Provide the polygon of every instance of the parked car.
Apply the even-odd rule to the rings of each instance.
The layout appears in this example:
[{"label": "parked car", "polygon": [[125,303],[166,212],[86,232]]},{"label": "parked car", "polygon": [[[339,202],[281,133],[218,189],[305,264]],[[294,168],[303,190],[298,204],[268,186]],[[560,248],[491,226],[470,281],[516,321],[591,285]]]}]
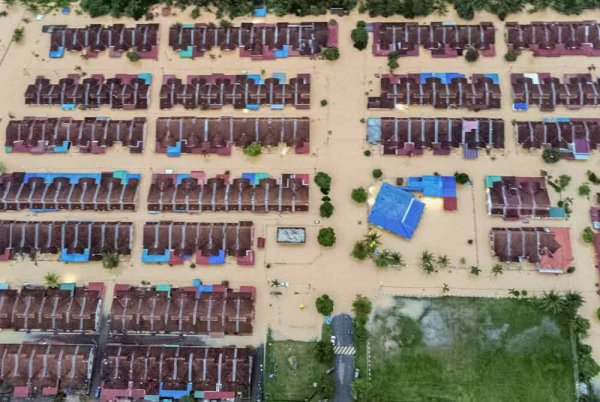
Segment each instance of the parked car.
[{"label": "parked car", "polygon": [[360,375],[360,370],[359,368],[355,368],[354,373],[354,377],[355,379],[359,377]]}]

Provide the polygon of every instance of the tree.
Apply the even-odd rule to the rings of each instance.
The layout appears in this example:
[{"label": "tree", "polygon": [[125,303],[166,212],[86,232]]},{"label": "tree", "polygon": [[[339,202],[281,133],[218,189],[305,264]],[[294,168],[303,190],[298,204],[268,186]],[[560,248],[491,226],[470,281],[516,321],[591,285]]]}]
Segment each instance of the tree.
[{"label": "tree", "polygon": [[13,32],[12,39],[15,43],[19,43],[23,40],[24,34],[24,28],[16,28]]},{"label": "tree", "polygon": [[399,56],[400,55],[396,52],[392,51],[393,52],[388,53],[388,67],[392,73],[396,68],[400,67],[399,66],[398,60]]},{"label": "tree", "polygon": [[365,260],[368,256],[369,258],[369,253],[366,245],[364,241],[356,241],[354,245],[351,255],[355,258],[361,261]]},{"label": "tree", "polygon": [[589,170],[586,173],[589,181],[594,184],[596,185],[600,184],[600,178],[593,172]]},{"label": "tree", "polygon": [[450,264],[450,260],[448,256],[446,255],[442,255],[437,257],[436,263],[439,268],[448,268]]},{"label": "tree", "polygon": [[322,295],[316,299],[315,304],[318,312],[321,314],[325,316],[329,316],[332,312],[334,308],[334,302],[330,297],[328,294],[324,294]]},{"label": "tree", "polygon": [[375,169],[372,171],[372,175],[374,179],[380,179],[383,175],[383,173],[381,169]]},{"label": "tree", "polygon": [[560,152],[558,149],[554,148],[548,148],[544,150],[542,154],[542,158],[546,163],[551,164],[557,163],[560,159]]},{"label": "tree", "polygon": [[322,228],[319,230],[318,237],[318,242],[321,246],[326,247],[331,247],[335,244],[336,240],[334,229],[330,227],[325,227],[327,228]]},{"label": "tree", "polygon": [[471,266],[470,269],[470,273],[476,276],[478,276],[481,271],[481,269],[477,266]]},{"label": "tree", "polygon": [[369,255],[373,254],[381,245],[381,239],[380,241],[381,236],[375,231],[371,229],[370,229],[368,233],[364,236],[363,241],[365,244]]},{"label": "tree", "polygon": [[332,364],[335,356],[334,351],[334,345],[327,340],[319,340],[315,345],[315,353],[317,361],[324,364]]},{"label": "tree", "polygon": [[446,283],[444,283],[442,288],[442,292],[445,293],[449,292],[450,290],[450,288],[448,284]]},{"label": "tree", "polygon": [[132,62],[136,62],[140,60],[141,58],[138,53],[134,51],[129,51],[131,52],[127,52],[127,58]]},{"label": "tree", "polygon": [[468,48],[465,53],[465,60],[468,62],[473,62],[477,61],[479,57],[479,53],[477,49],[472,48]]},{"label": "tree", "polygon": [[333,214],[334,208],[333,204],[329,202],[323,202],[320,207],[320,216],[324,218],[329,218]]},{"label": "tree", "polygon": [[45,274],[44,279],[46,287],[51,288],[55,288],[59,286],[60,282],[60,277],[57,273],[49,272]]},{"label": "tree", "polygon": [[314,181],[317,186],[322,189],[330,189],[332,179],[331,178],[327,173],[322,172],[318,172],[314,177]]},{"label": "tree", "polygon": [[262,152],[262,147],[260,143],[255,142],[246,146],[243,150],[244,154],[251,157],[255,157],[261,154]]},{"label": "tree", "polygon": [[455,4],[455,8],[457,13],[460,18],[467,20],[471,20],[474,18],[474,14],[475,10],[473,5],[470,2],[462,0],[464,1],[456,1]]},{"label": "tree", "polygon": [[455,172],[454,176],[457,183],[460,184],[464,185],[471,182],[469,175],[467,173],[459,172]]},{"label": "tree", "polygon": [[322,99],[320,102],[320,105],[323,107],[327,106],[328,102],[326,99]]},{"label": "tree", "polygon": [[323,57],[327,60],[332,61],[339,59],[340,53],[338,48],[336,47],[327,47],[322,53]]},{"label": "tree", "polygon": [[352,310],[356,317],[364,317],[368,316],[371,312],[372,308],[372,302],[366,297],[358,293],[352,304]]},{"label": "tree", "polygon": [[427,273],[431,273],[435,271],[435,268],[433,263],[434,259],[434,257],[432,253],[426,250],[422,252],[420,259],[420,265],[421,269]]},{"label": "tree", "polygon": [[109,14],[111,11],[111,7],[110,3],[103,0],[81,0],[81,6],[82,10],[86,12],[93,18]]},{"label": "tree", "polygon": [[535,300],[536,305],[543,311],[551,314],[558,315],[564,312],[566,307],[565,300],[557,293],[553,289],[549,292],[543,292],[543,296]]},{"label": "tree", "polygon": [[356,28],[352,30],[351,35],[351,40],[352,38],[354,48],[359,50],[363,50],[367,47],[368,41],[368,34],[366,28],[366,23],[363,21],[357,21]]},{"label": "tree", "polygon": [[574,315],[575,315],[578,309],[583,305],[585,300],[579,292],[575,291],[567,291],[563,296],[565,303],[567,309]]},{"label": "tree", "polygon": [[517,290],[512,288],[508,290],[508,293],[511,295],[515,297],[519,297],[520,296],[520,292]]},{"label": "tree", "polygon": [[509,62],[513,62],[517,60],[518,54],[517,52],[511,49],[506,53],[504,57],[505,61]]},{"label": "tree", "polygon": [[104,268],[111,270],[117,268],[119,264],[119,254],[116,252],[103,252],[102,255],[102,264]]},{"label": "tree", "polygon": [[590,193],[591,193],[591,189],[588,183],[584,183],[578,187],[578,194],[583,197],[589,197]]},{"label": "tree", "polygon": [[352,190],[351,196],[352,200],[358,203],[362,203],[366,202],[368,198],[368,194],[366,189],[364,187],[360,187]]},{"label": "tree", "polygon": [[502,274],[504,269],[503,265],[499,263],[495,263],[492,268],[492,272],[494,275],[495,276]]},{"label": "tree", "polygon": [[197,19],[199,18],[201,14],[200,9],[199,7],[196,7],[191,11],[190,16],[193,19]]},{"label": "tree", "polygon": [[384,250],[374,256],[374,262],[377,268],[386,268],[392,265],[393,260],[392,262],[393,257],[391,252],[387,250]]},{"label": "tree", "polygon": [[586,227],[583,231],[582,235],[583,241],[590,244],[594,242],[594,238],[595,236],[593,231],[591,227]]}]

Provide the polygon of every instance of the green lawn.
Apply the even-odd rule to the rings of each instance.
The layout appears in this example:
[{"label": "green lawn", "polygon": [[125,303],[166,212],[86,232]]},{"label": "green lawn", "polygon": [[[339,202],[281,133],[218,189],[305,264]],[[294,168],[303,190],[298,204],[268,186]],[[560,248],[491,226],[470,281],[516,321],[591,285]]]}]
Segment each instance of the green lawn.
[{"label": "green lawn", "polygon": [[[315,394],[314,382],[320,384],[324,383],[329,390],[333,390],[333,374],[327,375],[325,373],[329,366],[318,362],[315,357],[314,349],[316,342],[306,342],[289,340],[283,341],[273,341],[268,339],[265,376],[265,401],[301,401],[315,395],[312,401],[317,401],[325,399],[320,391]],[[330,332],[330,326],[324,326],[323,330],[324,336]],[[296,368],[287,360],[291,357],[295,360]]]},{"label": "green lawn", "polygon": [[542,313],[526,300],[506,299],[455,298],[445,297],[428,299],[397,298],[395,306],[384,311],[378,310],[369,324],[371,352],[372,376],[368,400],[373,401],[489,401],[531,402],[574,401],[574,391],[571,347],[568,330],[552,317]]}]

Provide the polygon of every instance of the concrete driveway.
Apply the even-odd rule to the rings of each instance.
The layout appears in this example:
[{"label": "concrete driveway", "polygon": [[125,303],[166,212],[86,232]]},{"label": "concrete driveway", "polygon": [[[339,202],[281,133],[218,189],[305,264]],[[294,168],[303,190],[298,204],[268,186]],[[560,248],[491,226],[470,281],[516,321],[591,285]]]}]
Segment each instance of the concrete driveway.
[{"label": "concrete driveway", "polygon": [[334,402],[348,402],[352,401],[352,385],[354,369],[354,356],[355,352],[353,344],[353,321],[351,316],[347,314],[342,314],[335,316],[332,321],[333,333],[336,338],[334,347],[335,357],[335,389]]}]

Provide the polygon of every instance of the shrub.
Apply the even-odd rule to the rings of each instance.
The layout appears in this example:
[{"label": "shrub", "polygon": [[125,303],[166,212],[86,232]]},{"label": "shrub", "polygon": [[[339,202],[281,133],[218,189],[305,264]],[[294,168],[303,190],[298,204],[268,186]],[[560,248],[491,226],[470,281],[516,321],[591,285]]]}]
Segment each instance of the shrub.
[{"label": "shrub", "polygon": [[371,151],[369,150],[365,150],[363,153],[363,155],[367,157],[371,156]]},{"label": "shrub", "polygon": [[119,257],[118,253],[114,252],[103,252],[102,255],[102,264],[105,269],[107,269],[111,270],[117,268],[119,264]]},{"label": "shrub", "polygon": [[576,269],[577,268],[573,266],[569,266],[567,270],[567,273],[574,273]]},{"label": "shrub", "polygon": [[586,174],[587,174],[588,180],[592,183],[596,185],[600,184],[600,178],[593,172],[589,170],[588,170]]},{"label": "shrub", "polygon": [[388,67],[392,73],[396,68],[400,67],[399,66],[398,59],[399,58],[399,54],[396,52],[391,52],[389,53],[388,54]]},{"label": "shrub", "polygon": [[332,364],[335,356],[334,351],[334,345],[328,340],[321,340],[316,343],[315,348],[315,353],[317,361],[321,363],[328,364]]},{"label": "shrub", "polygon": [[578,194],[583,197],[587,197],[590,195],[591,189],[588,183],[584,183],[578,187]]},{"label": "shrub", "polygon": [[329,202],[323,202],[320,207],[320,216],[324,218],[328,218],[332,216],[334,210],[334,206]]},{"label": "shrub", "polygon": [[192,19],[197,19],[199,18],[201,13],[200,14],[200,9],[201,8],[197,7],[193,9],[190,15]]},{"label": "shrub", "polygon": [[141,59],[138,53],[133,51],[129,51],[131,52],[127,52],[127,58],[132,62],[136,62],[140,60]]},{"label": "shrub", "polygon": [[328,196],[323,196],[321,199],[322,202],[330,202],[331,200],[332,199]]},{"label": "shrub", "polygon": [[314,181],[317,186],[322,189],[328,189],[330,188],[332,179],[331,178],[327,173],[322,172],[318,172],[314,177]]},{"label": "shrub", "polygon": [[336,240],[335,232],[334,229],[330,227],[325,227],[327,228],[322,228],[319,230],[318,237],[318,242],[321,246],[326,247],[331,247],[335,244]]},{"label": "shrub", "polygon": [[356,317],[366,318],[370,314],[372,309],[372,305],[370,300],[365,296],[358,294],[352,304],[352,310]]},{"label": "shrub", "polygon": [[363,50],[367,47],[368,41],[368,35],[364,21],[358,21],[355,29],[352,30],[351,34],[351,38],[353,42],[353,46],[358,50]]},{"label": "shrub", "polygon": [[326,60],[333,61],[338,59],[340,55],[339,50],[337,47],[327,47],[322,53],[323,56]]},{"label": "shrub", "polygon": [[323,107],[327,106],[328,102],[326,99],[322,99],[320,102],[320,105]]},{"label": "shrub", "polygon": [[383,175],[383,173],[381,169],[374,169],[372,172],[372,174],[373,178],[378,179],[380,179]]},{"label": "shrub", "polygon": [[362,187],[360,187],[352,190],[351,196],[352,200],[358,203],[362,203],[366,202],[368,198],[368,194],[366,190]]},{"label": "shrub", "polygon": [[361,261],[365,260],[369,255],[369,251],[367,245],[362,241],[357,241],[354,245],[351,255],[355,258]]},{"label": "shrub", "polygon": [[24,36],[24,28],[17,28],[13,31],[12,40],[16,43],[20,43],[22,40]]},{"label": "shrub", "polygon": [[471,266],[470,269],[470,273],[474,275],[478,276],[481,271],[479,267],[475,266]]},{"label": "shrub", "polygon": [[583,231],[582,235],[583,241],[590,244],[594,242],[594,233],[591,227],[586,227]]},{"label": "shrub", "polygon": [[261,154],[262,152],[262,146],[258,143],[255,142],[248,145],[243,149],[244,154],[251,157],[255,157]]},{"label": "shrub", "polygon": [[329,316],[332,312],[334,307],[334,303],[332,299],[326,294],[322,295],[316,299],[315,304],[318,312],[323,315],[325,316]]},{"label": "shrub", "polygon": [[472,48],[468,48],[465,53],[465,60],[468,62],[473,62],[477,61],[479,57],[479,53],[476,49]]},{"label": "shrub", "polygon": [[470,178],[468,174],[461,172],[455,172],[454,177],[455,175],[456,182],[459,184],[466,185],[464,184],[470,183]]},{"label": "shrub", "polygon": [[517,60],[518,54],[517,52],[513,50],[509,50],[504,56],[505,61],[509,62],[513,62]]},{"label": "shrub", "polygon": [[45,274],[44,279],[46,287],[51,288],[57,288],[60,283],[60,277],[57,273],[49,272]]},{"label": "shrub", "polygon": [[550,164],[557,163],[560,159],[560,153],[558,149],[554,148],[548,148],[544,150],[542,154],[542,158],[546,163]]}]

